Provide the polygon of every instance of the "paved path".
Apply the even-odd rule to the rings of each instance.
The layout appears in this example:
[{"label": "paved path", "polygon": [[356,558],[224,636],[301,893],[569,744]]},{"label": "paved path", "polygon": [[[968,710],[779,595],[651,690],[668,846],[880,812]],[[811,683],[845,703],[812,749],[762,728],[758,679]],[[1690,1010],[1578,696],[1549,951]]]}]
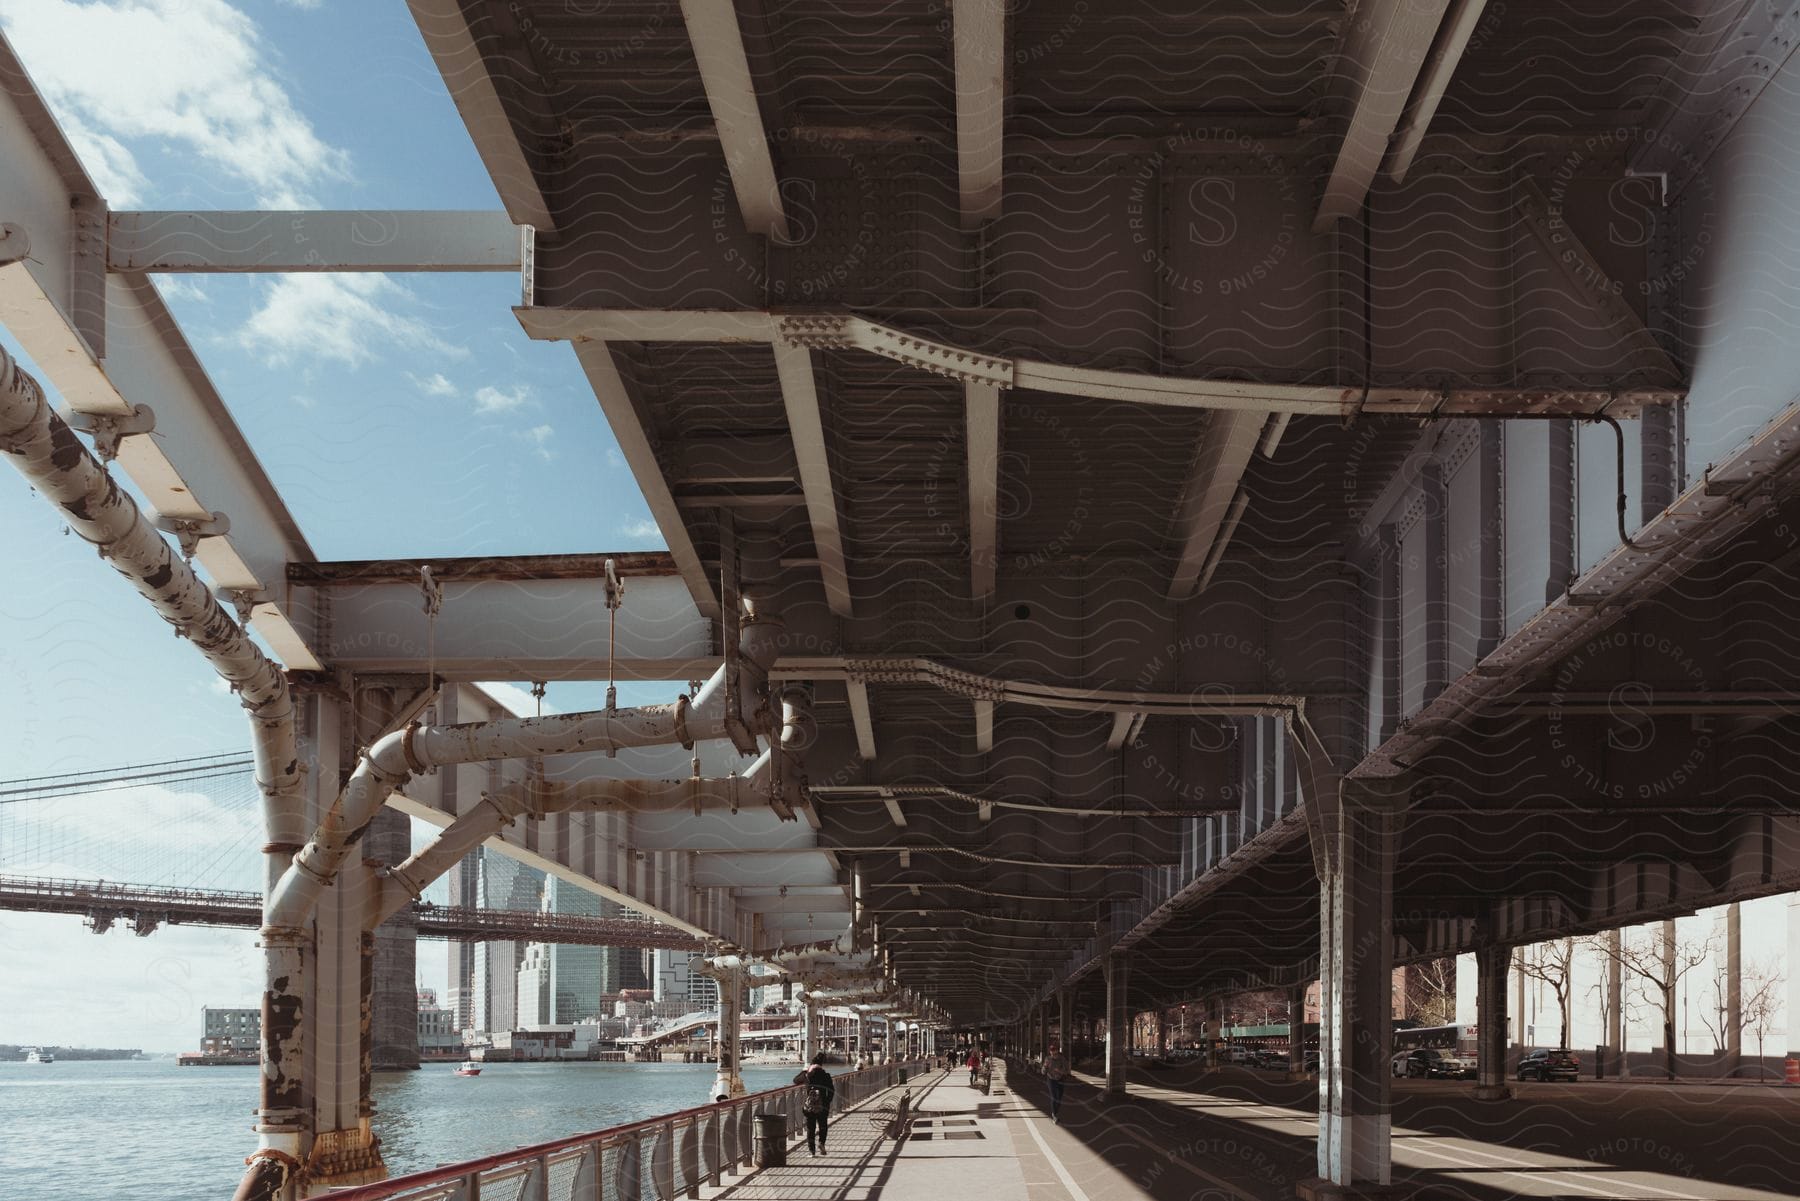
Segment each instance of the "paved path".
[{"label": "paved path", "polygon": [[[828,1156],[810,1158],[801,1139],[788,1167],[756,1173],[711,1196],[739,1201],[1291,1201],[1298,1181],[1314,1174],[1315,1087],[1227,1071],[1174,1080],[1136,1073],[1125,1099],[1105,1100],[1091,1075],[1072,1082],[1059,1125],[1049,1122],[1045,1084],[1034,1074],[998,1068],[989,1094],[968,1087],[966,1072],[933,1072],[914,1084],[910,1137],[895,1142],[892,1122],[899,1089],[835,1120]],[[1780,1201],[1800,1195],[1786,1180],[1800,1180],[1800,1098],[1767,1090],[1711,1090],[1714,1099],[1678,1098],[1661,1088],[1527,1086],[1514,1102],[1478,1103],[1453,1082],[1398,1082],[1394,1124],[1396,1181],[1428,1201],[1546,1201]]]}]

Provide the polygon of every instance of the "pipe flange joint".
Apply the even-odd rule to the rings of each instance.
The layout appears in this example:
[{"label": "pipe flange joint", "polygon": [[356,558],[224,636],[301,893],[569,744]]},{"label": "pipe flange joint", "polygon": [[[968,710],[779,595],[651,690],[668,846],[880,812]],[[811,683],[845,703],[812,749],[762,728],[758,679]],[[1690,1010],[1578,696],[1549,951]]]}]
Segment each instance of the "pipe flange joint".
[{"label": "pipe flange joint", "polygon": [[420,759],[415,750],[414,743],[415,736],[420,727],[419,722],[415,721],[404,727],[400,744],[402,755],[412,775],[423,775],[429,770],[429,766]]},{"label": "pipe flange joint", "polygon": [[677,697],[675,704],[674,723],[674,731],[680,744],[684,749],[693,750],[694,742],[687,729],[686,716],[691,703],[689,695],[683,694]]}]

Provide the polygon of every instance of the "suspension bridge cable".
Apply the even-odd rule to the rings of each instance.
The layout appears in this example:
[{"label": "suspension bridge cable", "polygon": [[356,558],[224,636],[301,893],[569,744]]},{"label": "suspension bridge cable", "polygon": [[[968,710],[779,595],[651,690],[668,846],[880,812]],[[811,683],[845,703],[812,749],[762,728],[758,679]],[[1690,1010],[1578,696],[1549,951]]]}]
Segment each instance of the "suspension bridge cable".
[{"label": "suspension bridge cable", "polygon": [[254,760],[248,756],[243,758],[183,768],[165,768],[161,770],[132,772],[107,776],[69,777],[38,777],[42,780],[59,782],[54,783],[29,783],[25,781],[0,781],[0,804],[121,790],[145,783],[168,783],[214,779],[254,770]]}]

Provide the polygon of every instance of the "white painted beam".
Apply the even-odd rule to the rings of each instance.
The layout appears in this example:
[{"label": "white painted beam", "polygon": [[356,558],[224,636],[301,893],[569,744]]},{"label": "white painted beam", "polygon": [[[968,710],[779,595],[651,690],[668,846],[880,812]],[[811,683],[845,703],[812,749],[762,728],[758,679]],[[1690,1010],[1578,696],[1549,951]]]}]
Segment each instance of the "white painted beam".
[{"label": "white painted beam", "polygon": [[1000,215],[1002,196],[1002,163],[1006,85],[1005,23],[1009,7],[994,0],[954,0],[952,11],[956,105],[957,151],[962,228],[971,229]]},{"label": "white painted beam", "polygon": [[1191,596],[1224,531],[1229,510],[1250,459],[1257,447],[1264,422],[1259,415],[1234,412],[1217,412],[1212,417],[1197,449],[1194,466],[1186,483],[1177,518],[1176,535],[1179,541],[1177,564],[1168,592],[1169,599],[1180,600]]},{"label": "white painted beam", "polygon": [[1464,52],[1486,9],[1487,0],[1451,0],[1451,7],[1392,139],[1386,170],[1395,182],[1403,181],[1431,123]]},{"label": "white painted beam", "polygon": [[313,622],[282,594],[287,562],[312,560],[313,554],[155,287],[143,275],[108,276],[104,269],[105,208],[98,193],[4,39],[0,40],[0,216],[10,227],[0,245],[0,322],[13,335],[70,411],[98,419],[129,417],[137,404],[147,406],[154,416],[155,432],[120,438],[117,463],[158,515],[200,522],[219,512],[229,520],[228,534],[200,537],[194,555],[215,585],[266,598],[252,609],[252,626],[288,668],[312,670],[321,665],[310,642]]},{"label": "white painted beam", "polygon": [[517,225],[530,225],[541,231],[553,231],[556,227],[534,169],[521,144],[518,131],[506,109],[458,0],[407,0],[409,8],[510,219]]},{"label": "white painted beam", "polygon": [[975,600],[990,596],[995,589],[998,547],[998,491],[1000,412],[999,388],[992,383],[972,380],[965,383],[965,414],[971,569],[971,595]]},{"label": "white painted beam", "polygon": [[847,679],[845,684],[855,732],[859,756],[865,760],[874,760],[877,755],[867,684],[861,680]]},{"label": "white painted beam", "polygon": [[1473,386],[1443,388],[1271,383],[1083,367],[983,353],[929,339],[866,318],[836,313],[773,313],[754,311],[702,311],[591,310],[521,307],[514,312],[533,339],[789,343],[798,347],[861,350],[931,373],[1006,388],[1180,408],[1343,417],[1354,415],[1500,415],[1519,412],[1632,417],[1642,406],[1673,403],[1686,389],[1649,387],[1556,389]]},{"label": "white painted beam", "polygon": [[1390,137],[1395,131],[1436,38],[1449,0],[1367,0],[1357,6],[1340,48],[1333,88],[1349,109],[1347,127],[1314,224],[1314,230],[1322,232],[1338,219],[1357,214],[1388,152]]},{"label": "white painted beam", "polygon": [[976,748],[979,753],[988,753],[993,749],[994,732],[993,728],[994,702],[990,700],[978,699],[973,702]]},{"label": "white painted beam", "polygon": [[605,608],[604,581],[567,579],[444,581],[442,605],[429,631],[417,583],[333,584],[325,588],[320,610],[330,613],[329,640],[323,652],[335,666],[358,671],[423,671],[429,640],[439,675],[462,681],[606,679],[609,659],[614,660],[618,679],[683,680],[708,676],[717,664],[708,618],[699,611],[686,582],[678,576],[628,578],[624,605],[617,613],[617,654]]},{"label": "white painted beam", "polygon": [[777,342],[774,347],[777,372],[825,593],[831,612],[840,617],[851,617],[851,599],[841,534],[839,509],[834,489],[810,350]]},{"label": "white painted beam", "polygon": [[784,242],[790,233],[733,0],[682,0],[681,9],[745,226],[751,231]]},{"label": "white painted beam", "polygon": [[896,827],[906,827],[908,823],[901,806],[896,798],[891,795],[884,794],[882,798],[892,822]]},{"label": "white painted beam", "polygon": [[1113,714],[1111,728],[1106,745],[1108,751],[1117,751],[1126,745],[1129,736],[1141,715],[1128,711],[1121,711]]},{"label": "white painted beam", "polygon": [[107,224],[107,264],[109,271],[162,273],[329,272],[503,272],[519,270],[522,259],[521,230],[506,213],[495,211],[369,211],[159,211],[111,212]]},{"label": "white painted beam", "polygon": [[648,434],[606,342],[576,341],[575,352],[647,504],[662,533],[696,607],[707,618],[720,616],[717,598],[657,458]]}]

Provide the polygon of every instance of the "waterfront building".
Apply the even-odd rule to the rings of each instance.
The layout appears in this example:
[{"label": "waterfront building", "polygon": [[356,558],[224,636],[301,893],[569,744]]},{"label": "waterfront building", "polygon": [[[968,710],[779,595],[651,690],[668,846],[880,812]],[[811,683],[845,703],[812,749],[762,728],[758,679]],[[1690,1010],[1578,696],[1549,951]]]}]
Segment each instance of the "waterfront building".
[{"label": "waterfront building", "polygon": [[417,995],[417,1024],[418,1044],[422,1056],[445,1055],[460,1052],[463,1042],[455,1011],[451,1008],[440,1005],[434,990],[420,989]]},{"label": "waterfront building", "polygon": [[[717,1002],[717,987],[713,980],[698,971],[700,956],[682,951],[656,950],[652,985],[655,1001],[659,1003],[681,1001],[690,1003],[694,1008],[683,1012],[714,1007]],[[659,1009],[658,1016],[664,1016]]]},{"label": "waterfront building", "polygon": [[256,1054],[260,1045],[260,1010],[253,1008],[225,1008],[203,1007],[201,1051],[207,1055]]}]

